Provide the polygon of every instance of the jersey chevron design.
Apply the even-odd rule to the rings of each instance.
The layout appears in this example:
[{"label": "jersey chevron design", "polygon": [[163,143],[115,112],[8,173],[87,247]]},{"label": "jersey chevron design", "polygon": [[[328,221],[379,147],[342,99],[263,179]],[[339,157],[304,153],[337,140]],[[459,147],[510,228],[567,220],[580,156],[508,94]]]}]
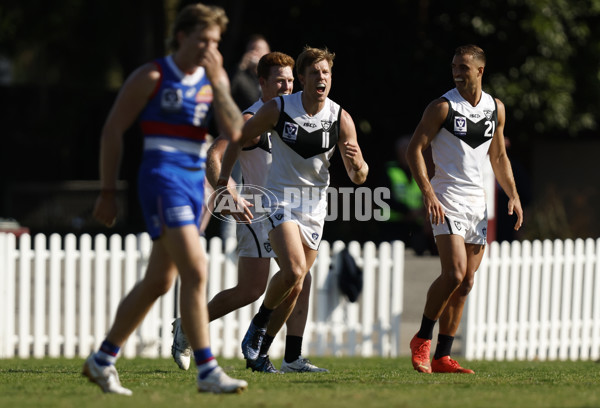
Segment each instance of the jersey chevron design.
[{"label": "jersey chevron design", "polygon": [[296,109],[291,112],[287,112],[285,103],[283,98],[281,98],[281,113],[275,129],[283,142],[299,155],[306,159],[326,152],[335,147],[338,141],[339,133],[339,118],[341,111],[337,105],[330,101],[323,110],[316,115],[312,116],[305,114],[299,115]]},{"label": "jersey chevron design", "polygon": [[[493,106],[475,107],[470,106],[466,101],[462,102],[456,98],[450,99],[445,95],[442,97],[449,103],[449,112],[443,127],[450,133],[459,138],[469,146],[475,148],[488,141],[492,138],[498,123],[497,114],[497,110],[495,100],[491,98],[494,103]],[[489,105],[485,103],[484,98],[480,104]]]}]

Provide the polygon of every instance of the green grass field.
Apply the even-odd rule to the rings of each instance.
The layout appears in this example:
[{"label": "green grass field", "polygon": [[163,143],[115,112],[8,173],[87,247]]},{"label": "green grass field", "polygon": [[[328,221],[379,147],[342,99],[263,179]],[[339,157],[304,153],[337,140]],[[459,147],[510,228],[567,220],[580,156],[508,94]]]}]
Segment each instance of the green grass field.
[{"label": "green grass field", "polygon": [[[315,363],[331,370],[328,374],[300,374],[266,375],[245,370],[244,360],[218,360],[230,375],[248,380],[249,389],[241,395],[198,394],[195,388],[195,369],[185,372],[178,369],[171,359],[120,359],[117,364],[123,385],[133,390],[134,395],[130,397],[103,394],[99,388],[81,375],[82,359],[0,360],[0,407],[117,407],[138,408],[164,407],[181,408],[188,407],[261,408],[280,407],[339,408],[386,407],[600,407],[600,365],[595,362],[462,362],[463,366],[475,369],[476,375],[442,374],[425,375],[413,371],[409,358],[390,359],[378,358],[313,358]],[[274,364],[278,367],[282,360],[274,360]]]}]

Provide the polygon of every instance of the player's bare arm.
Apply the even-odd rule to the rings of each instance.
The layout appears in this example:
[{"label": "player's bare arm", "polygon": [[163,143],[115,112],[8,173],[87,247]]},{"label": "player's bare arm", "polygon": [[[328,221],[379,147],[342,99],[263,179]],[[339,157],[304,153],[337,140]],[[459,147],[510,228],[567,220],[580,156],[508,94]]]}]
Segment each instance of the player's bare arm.
[{"label": "player's bare arm", "polygon": [[231,96],[229,79],[223,65],[223,57],[215,46],[210,46],[205,52],[202,60],[202,64],[211,83],[213,94],[213,102],[216,121],[222,135],[226,138],[232,140],[238,140],[241,134],[240,131],[243,125],[243,121],[241,113],[232,96]]},{"label": "player's bare arm", "polygon": [[415,180],[418,184],[422,192],[424,205],[431,220],[436,225],[444,222],[445,213],[441,204],[437,198],[433,189],[430,183],[425,160],[423,153],[429,146],[434,137],[436,136],[448,113],[449,107],[445,100],[440,98],[433,101],[429,104],[425,110],[421,120],[417,126],[409,144],[406,157],[412,174]]},{"label": "player's bare arm", "polygon": [[[217,182],[219,178],[221,170],[221,164],[229,142],[224,136],[219,136],[214,141],[207,153],[207,157],[206,168],[207,166],[206,175],[207,179],[213,188],[217,189]],[[243,145],[244,148],[256,145],[260,141],[260,136],[257,137],[248,142]],[[243,117],[244,122],[251,118],[253,114],[244,114]],[[228,185],[235,187],[236,184],[234,180],[230,177]]]},{"label": "player's bare arm", "polygon": [[340,121],[340,132],[338,144],[347,173],[352,182],[358,185],[363,184],[366,180],[368,174],[369,168],[362,155],[362,153],[357,140],[357,135],[355,125],[350,115],[344,110],[342,109]]},{"label": "player's bare arm", "polygon": [[519,196],[517,191],[512,168],[506,150],[503,131],[505,123],[505,105],[498,99],[496,99],[498,116],[498,125],[489,149],[489,154],[490,162],[496,178],[503,190],[509,198],[507,211],[509,215],[516,213],[517,220],[514,226],[514,230],[519,230],[523,222],[523,212]]},{"label": "player's bare arm", "polygon": [[95,219],[109,227],[114,225],[118,211],[115,198],[116,190],[116,184],[122,156],[122,141],[124,132],[132,125],[143,109],[160,79],[160,73],[154,64],[146,64],[135,71],[126,81],[120,91],[110,111],[101,133],[100,157],[100,168],[101,192],[95,204],[93,215]]},{"label": "player's bare arm", "polygon": [[[242,134],[240,139],[229,142],[222,161],[220,175],[217,181],[217,186],[222,187],[227,186],[233,167],[239,156],[242,146],[253,141],[258,136],[274,127],[279,116],[279,110],[276,102],[272,100],[263,105],[252,117],[247,120],[242,129]],[[250,222],[253,217],[248,205],[245,200],[236,201],[238,213],[232,214],[238,221],[245,222]],[[233,191],[228,192],[233,195]]]}]

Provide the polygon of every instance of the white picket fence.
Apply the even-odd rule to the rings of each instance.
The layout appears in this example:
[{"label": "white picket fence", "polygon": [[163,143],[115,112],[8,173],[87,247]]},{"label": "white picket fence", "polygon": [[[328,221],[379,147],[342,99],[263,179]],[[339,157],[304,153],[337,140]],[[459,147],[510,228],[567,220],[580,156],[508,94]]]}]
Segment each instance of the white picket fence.
[{"label": "white picket fence", "polygon": [[502,360],[597,360],[600,356],[600,239],[567,240],[502,243],[492,243],[475,277],[475,284],[467,301],[463,323],[465,334],[465,356],[469,359]]},{"label": "white picket fence", "polygon": [[[121,236],[87,235],[62,237],[56,234],[30,236],[26,234],[17,238],[12,234],[0,233],[0,358],[59,357],[85,357],[100,344],[112,322],[121,299],[144,274],[152,243],[147,234]],[[382,244],[378,247],[371,242],[361,245],[356,242],[349,243],[349,249],[364,273],[364,287],[358,302],[350,303],[340,294],[337,284],[337,255],[346,245],[338,240],[332,245],[323,241],[318,256],[312,270],[311,300],[303,347],[305,355],[323,355],[398,356],[404,267],[404,245],[400,242]],[[142,324],[123,347],[122,356],[169,357],[172,341],[171,324],[178,311],[176,298],[177,284],[173,289],[156,303]],[[226,357],[241,357],[240,342],[254,313],[262,301],[262,297],[256,302],[211,323],[211,346],[216,355]],[[208,249],[209,269],[209,299],[221,290],[235,285],[237,280],[236,243],[234,239],[226,240],[224,252],[220,238],[213,238],[208,242],[201,237],[199,244]],[[272,346],[270,353],[273,357],[283,356],[285,327]]]}]

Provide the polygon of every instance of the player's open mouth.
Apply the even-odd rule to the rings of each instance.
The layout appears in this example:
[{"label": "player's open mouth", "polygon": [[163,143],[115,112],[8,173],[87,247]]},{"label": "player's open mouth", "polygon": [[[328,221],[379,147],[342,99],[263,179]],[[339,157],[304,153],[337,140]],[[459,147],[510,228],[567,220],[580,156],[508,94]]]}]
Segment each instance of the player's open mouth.
[{"label": "player's open mouth", "polygon": [[324,84],[318,84],[316,87],[317,92],[320,93],[324,93],[326,88],[326,85]]}]

